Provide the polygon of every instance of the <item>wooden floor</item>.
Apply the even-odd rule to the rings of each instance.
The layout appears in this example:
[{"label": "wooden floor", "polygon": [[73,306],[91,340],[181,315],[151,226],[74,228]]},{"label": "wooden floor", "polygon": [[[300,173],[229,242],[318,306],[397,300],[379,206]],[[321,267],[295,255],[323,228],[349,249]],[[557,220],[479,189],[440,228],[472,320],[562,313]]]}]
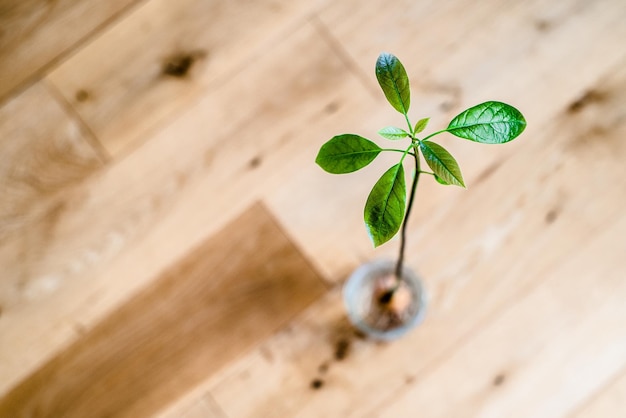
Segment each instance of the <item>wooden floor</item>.
[{"label": "wooden floor", "polygon": [[[626,8],[622,0],[437,1],[223,0],[56,0],[3,0],[0,9],[0,417],[576,417],[623,418],[626,407]],[[430,297],[426,322],[403,339],[386,345],[362,339],[349,327],[341,301],[341,282],[364,260],[396,257],[397,239],[374,251],[363,227],[362,209],[369,190],[391,160],[383,158],[356,175],[329,176],[313,163],[319,146],[335,134],[351,132],[374,138],[377,129],[404,121],[384,100],[372,68],[380,51],[391,51],[403,61],[413,83],[412,120],[430,116],[433,130],[467,107],[491,99],[511,103],[526,115],[529,127],[516,142],[491,148],[448,136],[441,141],[460,162],[469,190],[421,182],[409,231],[408,261],[423,277]]]}]

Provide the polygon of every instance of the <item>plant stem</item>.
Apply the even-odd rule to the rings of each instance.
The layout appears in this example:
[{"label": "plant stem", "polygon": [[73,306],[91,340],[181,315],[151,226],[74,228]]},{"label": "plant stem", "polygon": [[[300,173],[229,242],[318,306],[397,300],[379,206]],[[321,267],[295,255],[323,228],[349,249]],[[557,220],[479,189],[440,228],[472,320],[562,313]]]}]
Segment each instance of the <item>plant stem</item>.
[{"label": "plant stem", "polygon": [[408,115],[405,111],[404,116],[407,123],[409,132],[412,138],[413,138],[413,128],[410,121],[408,117]]},{"label": "plant stem", "polygon": [[442,133],[448,132],[447,128],[433,133],[429,135],[422,139],[422,141],[426,141],[431,138]]},{"label": "plant stem", "polygon": [[408,221],[412,208],[417,185],[421,171],[420,170],[420,162],[417,147],[414,154],[413,154],[415,162],[415,174],[413,180],[409,197],[409,202],[402,226],[401,235],[401,241],[399,255],[395,271],[395,276],[397,280],[397,284],[399,285],[403,267],[406,241],[406,232]]},{"label": "plant stem", "polygon": [[406,153],[410,155],[414,155],[414,153],[410,152],[407,153],[405,150],[395,149],[382,149],[382,151],[390,151],[395,152]]}]

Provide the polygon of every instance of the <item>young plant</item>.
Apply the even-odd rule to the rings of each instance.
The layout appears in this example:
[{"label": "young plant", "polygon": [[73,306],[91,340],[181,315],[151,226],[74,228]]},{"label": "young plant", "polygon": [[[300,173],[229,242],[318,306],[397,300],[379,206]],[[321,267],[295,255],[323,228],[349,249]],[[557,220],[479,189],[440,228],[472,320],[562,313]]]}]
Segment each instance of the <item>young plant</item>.
[{"label": "young plant", "polygon": [[[408,139],[411,143],[404,149],[383,149],[370,140],[354,134],[346,134],[335,136],[321,147],[315,162],[327,172],[335,174],[351,173],[368,165],[383,151],[398,152],[402,154],[398,163],[389,168],[375,184],[366,201],[364,212],[365,225],[375,248],[393,238],[401,230],[401,238],[399,254],[395,269],[395,277],[399,281],[404,261],[407,221],[411,211],[420,174],[429,174],[440,184],[466,187],[460,169],[455,159],[445,148],[430,139],[444,133],[484,144],[499,144],[509,142],[521,134],[527,125],[524,117],[517,109],[505,103],[490,101],[471,107],[452,119],[446,128],[419,138],[429,122],[429,118],[420,119],[413,125],[409,119],[410,96],[409,81],[405,69],[396,56],[383,52],[377,59],[375,71],[378,82],[391,106],[403,115],[407,125],[407,130],[392,126],[381,129],[378,134],[384,138],[393,141]],[[405,176],[403,164],[408,155],[414,160],[414,172],[407,205]],[[421,156],[433,172],[421,170]]]}]

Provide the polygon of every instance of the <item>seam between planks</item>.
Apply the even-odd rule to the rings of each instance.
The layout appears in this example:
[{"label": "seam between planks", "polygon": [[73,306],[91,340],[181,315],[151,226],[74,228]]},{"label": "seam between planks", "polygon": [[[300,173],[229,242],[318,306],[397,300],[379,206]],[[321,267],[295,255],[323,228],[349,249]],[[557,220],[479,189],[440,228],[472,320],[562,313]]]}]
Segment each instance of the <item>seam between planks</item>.
[{"label": "seam between planks", "polygon": [[617,382],[626,375],[626,363],[613,375],[608,379],[596,390],[590,393],[589,396],[585,397],[580,404],[579,404],[566,416],[569,418],[575,418],[579,416],[585,409],[591,405],[597,400],[605,393]]},{"label": "seam between planks", "polygon": [[131,155],[159,132],[166,129],[170,125],[175,123],[186,111],[193,108],[215,90],[235,78],[247,68],[251,66],[256,62],[264,57],[268,50],[275,48],[280,44],[286,41],[289,36],[301,29],[304,24],[310,24],[308,15],[299,15],[293,19],[292,24],[286,26],[284,30],[269,38],[231,70],[225,74],[219,75],[205,86],[197,88],[198,92],[195,96],[191,98],[187,106],[176,108],[161,118],[155,121],[155,123],[144,131],[140,136],[134,137],[130,144],[115,155],[114,161],[120,161]]},{"label": "seam between planks", "polygon": [[114,13],[83,36],[72,43],[62,50],[54,57],[42,65],[21,81],[17,83],[0,96],[0,107],[4,104],[20,94],[25,90],[35,84],[54,68],[95,39],[117,21],[123,19],[125,15],[130,14],[135,8],[139,8],[144,3],[146,3],[151,0],[136,0]]},{"label": "seam between planks", "polygon": [[311,270],[314,271],[319,278],[326,290],[324,294],[320,296],[320,300],[323,297],[336,286],[334,282],[330,281],[328,277],[324,276],[318,269],[315,264],[289,232],[287,228],[280,222],[276,214],[262,198],[256,202],[265,209],[269,216],[272,222],[281,233],[287,238],[302,257]]},{"label": "seam between planks", "polygon": [[53,98],[61,107],[69,117],[77,122],[84,134],[85,141],[90,145],[101,161],[105,164],[109,163],[113,159],[99,140],[96,135],[90,127],[71,104],[52,82],[43,78],[40,82]]},{"label": "seam between planks", "polygon": [[206,402],[210,404],[210,407],[214,409],[221,416],[218,418],[229,418],[231,417],[227,414],[222,406],[209,391],[205,393],[202,397],[203,400],[208,401]]},{"label": "seam between planks", "polygon": [[370,77],[362,71],[354,58],[350,55],[348,51],[318,15],[314,13],[308,19],[310,23],[321,37],[334,52],[347,68],[358,80],[374,99],[379,99],[379,92],[370,82]]}]

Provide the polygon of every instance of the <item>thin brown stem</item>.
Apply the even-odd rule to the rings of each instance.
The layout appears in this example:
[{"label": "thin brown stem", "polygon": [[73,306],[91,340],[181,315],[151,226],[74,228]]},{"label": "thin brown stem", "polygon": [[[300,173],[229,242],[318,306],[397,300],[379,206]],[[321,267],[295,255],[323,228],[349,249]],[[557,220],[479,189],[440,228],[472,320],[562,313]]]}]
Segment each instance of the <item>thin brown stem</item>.
[{"label": "thin brown stem", "polygon": [[416,147],[414,155],[415,164],[415,174],[412,183],[407,210],[403,222],[401,233],[401,241],[399,255],[395,270],[395,275],[398,283],[400,282],[404,261],[406,241],[406,232],[408,221],[412,208],[420,173],[420,166],[419,153]]}]

